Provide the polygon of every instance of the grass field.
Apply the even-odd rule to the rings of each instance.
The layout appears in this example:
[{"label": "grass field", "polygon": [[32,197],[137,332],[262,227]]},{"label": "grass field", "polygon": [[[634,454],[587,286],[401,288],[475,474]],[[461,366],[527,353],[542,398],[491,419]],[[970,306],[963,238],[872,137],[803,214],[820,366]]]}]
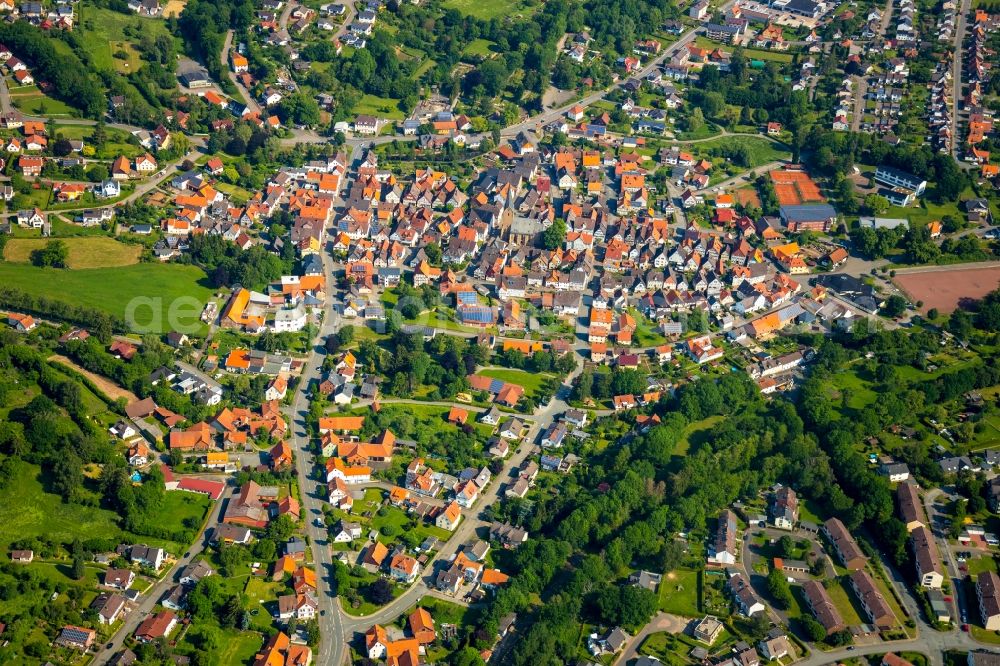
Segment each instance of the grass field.
[{"label": "grass field", "polygon": [[[77,237],[63,240],[69,248],[68,265],[69,269],[83,269],[125,266],[138,263],[142,248],[138,245],[127,245],[107,237]],[[16,238],[9,240],[4,248],[3,257],[5,261],[28,263],[33,251],[44,247],[51,239],[34,239]]]},{"label": "grass field", "polygon": [[263,644],[263,636],[253,633],[234,631],[225,631],[222,636],[219,654],[220,662],[223,666],[240,666],[250,662]]},{"label": "grass field", "polygon": [[[142,65],[142,59],[135,46],[136,42],[135,38],[126,34],[127,31],[140,31],[155,37],[169,34],[164,21],[159,19],[143,18],[89,5],[82,8],[79,26],[84,47],[91,57],[95,68],[102,70],[113,70],[125,74],[138,70]],[[127,57],[123,59],[115,56],[120,53],[125,53]]]},{"label": "grass field", "polygon": [[724,147],[731,147],[736,145],[745,146],[748,150],[750,161],[748,168],[754,168],[773,161],[790,159],[790,152],[783,150],[773,142],[763,137],[735,136],[727,136],[695,144],[690,147],[693,153],[706,154],[711,150]]},{"label": "grass field", "polygon": [[526,394],[530,396],[535,396],[541,389],[544,383],[554,377],[548,373],[532,373],[521,370],[508,368],[487,368],[478,371],[478,374],[521,386],[525,389]]},{"label": "grass field", "polygon": [[488,57],[493,53],[492,49],[495,43],[489,40],[480,38],[472,41],[463,49],[462,54],[468,56]]},{"label": "grass field", "polygon": [[164,517],[160,526],[173,530],[179,530],[185,528],[185,523],[200,526],[213,502],[209,497],[200,494],[180,491],[166,492],[160,512]]},{"label": "grass field", "polygon": [[57,116],[71,116],[75,110],[65,103],[45,95],[36,86],[28,86],[18,87],[14,84],[10,88],[10,94],[11,100],[15,107],[27,114],[32,115]]},{"label": "grass field", "polygon": [[699,604],[699,579],[700,572],[696,571],[678,569],[664,576],[659,589],[660,610],[666,612],[689,617],[694,617],[700,615]]},{"label": "grass field", "polygon": [[363,114],[372,115],[381,118],[386,118],[396,120],[402,120],[405,116],[405,112],[399,108],[399,100],[391,98],[380,97],[369,94],[364,94],[354,108],[355,114]]},{"label": "grass field", "polygon": [[[144,263],[131,266],[77,270],[42,268],[20,264],[0,263],[0,284],[19,289],[27,293],[61,299],[74,304],[98,309],[120,316],[124,316],[131,300],[140,298],[157,299],[165,328],[170,306],[183,297],[197,301],[199,309],[213,294],[200,267]],[[138,308],[137,315],[142,325],[149,322],[149,307]],[[198,317],[200,309],[193,314],[198,330],[202,330]],[[194,307],[184,307],[184,315]]]},{"label": "grass field", "polygon": [[19,501],[3,503],[0,509],[0,544],[5,551],[8,544],[19,539],[41,536],[60,541],[70,541],[78,537],[82,539],[112,537],[120,533],[116,523],[116,516],[112,511],[63,503],[59,496],[45,492],[41,479],[41,467],[22,462],[4,490],[11,497],[16,497]]},{"label": "grass field", "polygon": [[445,0],[443,4],[445,8],[455,9],[464,14],[487,20],[494,18],[503,17],[523,16],[527,13],[532,13],[530,9],[526,8],[524,4],[518,0],[511,1],[507,0]]},{"label": "grass field", "polygon": [[862,621],[852,599],[852,595],[846,591],[843,583],[830,585],[827,589],[831,599],[838,610],[841,614],[848,626],[861,625]]},{"label": "grass field", "polygon": [[436,63],[433,59],[424,59],[414,71],[410,77],[411,79],[416,80],[435,67]]},{"label": "grass field", "polygon": [[832,378],[833,385],[842,399],[844,390],[848,392],[847,406],[852,409],[859,410],[874,402],[877,398],[875,391],[870,388],[870,384],[850,369],[839,373]]},{"label": "grass field", "polygon": [[685,429],[681,438],[678,442],[674,452],[674,456],[683,456],[687,454],[692,444],[700,444],[704,438],[706,433],[718,423],[723,420],[723,416],[712,416],[705,419],[689,424]]}]

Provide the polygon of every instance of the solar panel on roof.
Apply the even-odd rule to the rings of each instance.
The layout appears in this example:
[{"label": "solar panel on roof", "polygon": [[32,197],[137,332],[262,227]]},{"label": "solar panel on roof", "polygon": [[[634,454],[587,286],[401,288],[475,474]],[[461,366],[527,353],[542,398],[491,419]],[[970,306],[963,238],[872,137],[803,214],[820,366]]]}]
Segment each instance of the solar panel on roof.
[{"label": "solar panel on roof", "polygon": [[502,389],[504,385],[504,381],[497,379],[493,379],[490,384],[489,392],[494,393],[499,393]]}]

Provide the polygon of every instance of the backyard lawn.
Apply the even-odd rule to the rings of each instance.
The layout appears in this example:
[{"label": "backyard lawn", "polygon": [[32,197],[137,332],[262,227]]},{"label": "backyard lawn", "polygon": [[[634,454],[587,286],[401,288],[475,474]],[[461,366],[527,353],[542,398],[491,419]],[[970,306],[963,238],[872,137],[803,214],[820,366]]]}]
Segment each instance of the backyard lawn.
[{"label": "backyard lawn", "polygon": [[402,120],[405,116],[405,111],[399,108],[399,100],[391,98],[380,97],[365,93],[354,107],[354,112],[360,115],[364,114],[382,118],[386,118],[394,120]]},{"label": "backyard lawn", "polygon": [[660,610],[677,615],[691,617],[700,616],[699,599],[700,571],[678,569],[664,576],[659,589]]},{"label": "backyard lawn", "polygon": [[550,373],[532,373],[517,369],[509,368],[492,367],[479,370],[477,374],[501,380],[505,382],[518,385],[524,388],[527,395],[535,397],[541,389],[544,383],[553,379],[555,377]]},{"label": "backyard lawn", "polygon": [[848,626],[855,626],[863,623],[853,601],[853,595],[846,590],[843,582],[838,582],[826,588],[829,595],[834,604]]},{"label": "backyard lawn", "polygon": [[[68,247],[68,269],[85,269],[131,265],[138,263],[142,249],[140,245],[125,244],[111,238],[99,236],[62,239]],[[4,261],[26,263],[31,261],[31,254],[34,250],[43,248],[52,239],[42,238],[33,239],[25,238],[12,238],[6,244],[3,251]]]}]

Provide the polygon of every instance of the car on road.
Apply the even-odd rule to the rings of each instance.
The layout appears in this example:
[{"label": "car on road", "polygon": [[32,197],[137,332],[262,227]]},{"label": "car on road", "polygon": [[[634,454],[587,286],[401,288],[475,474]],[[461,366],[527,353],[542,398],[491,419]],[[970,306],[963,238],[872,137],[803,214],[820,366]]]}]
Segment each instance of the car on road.
[{"label": "car on road", "polygon": [[961,630],[964,632],[969,632],[969,625],[967,624],[962,624],[961,626]]},{"label": "car on road", "polygon": [[855,650],[855,646],[848,646],[847,649],[848,651],[852,651]]}]

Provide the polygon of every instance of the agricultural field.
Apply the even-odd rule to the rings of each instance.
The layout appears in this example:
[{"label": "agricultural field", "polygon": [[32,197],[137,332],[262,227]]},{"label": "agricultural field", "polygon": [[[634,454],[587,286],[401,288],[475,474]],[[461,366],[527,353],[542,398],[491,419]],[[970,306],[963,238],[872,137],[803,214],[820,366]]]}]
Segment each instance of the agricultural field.
[{"label": "agricultural field", "polygon": [[[34,295],[60,298],[77,305],[94,308],[119,316],[124,316],[132,299],[159,299],[161,314],[165,319],[171,304],[181,298],[192,299],[202,305],[210,299],[212,291],[207,285],[207,279],[203,270],[193,266],[169,265],[145,263],[114,268],[105,267],[76,270],[41,268],[19,264],[0,263],[0,283]],[[138,315],[148,316],[148,308]]]},{"label": "agricultural field", "polygon": [[[63,239],[69,249],[68,262],[68,269],[86,269],[132,265],[138,263],[142,248],[138,245],[128,245],[107,237],[95,236]],[[9,240],[3,249],[3,259],[8,262],[27,263],[31,261],[31,252],[43,248],[51,239],[37,239],[15,238]]]}]

